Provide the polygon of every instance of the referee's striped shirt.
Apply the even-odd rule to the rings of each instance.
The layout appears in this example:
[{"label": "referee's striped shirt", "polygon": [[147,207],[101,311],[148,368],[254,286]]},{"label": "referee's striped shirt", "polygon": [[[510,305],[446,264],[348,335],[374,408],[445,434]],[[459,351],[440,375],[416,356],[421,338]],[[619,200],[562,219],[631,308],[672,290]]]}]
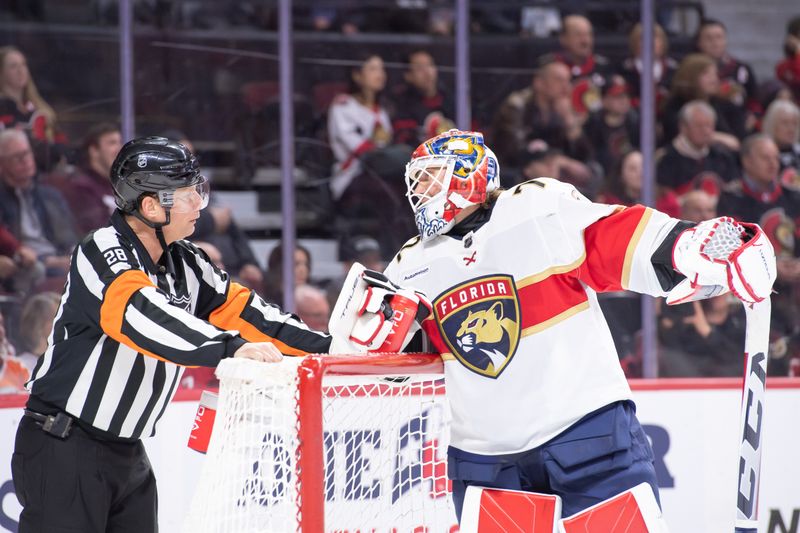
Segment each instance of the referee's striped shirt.
[{"label": "referee's striped shirt", "polygon": [[28,387],[31,393],[27,408],[48,414],[62,410],[77,418],[83,428],[102,438],[131,440],[154,435],[156,425],[177,389],[183,366],[215,366],[223,357],[229,357],[247,341],[271,341],[286,355],[327,352],[330,344],[330,336],[309,329],[298,319],[263,301],[257,294],[230,280],[229,276],[215,267],[204,253],[187,241],[174,242],[169,248],[175,272],[168,272],[163,261],[156,265],[118,210],[111,218],[111,224],[88,235],[74,251],[70,270],[45,354],[40,358]]}]

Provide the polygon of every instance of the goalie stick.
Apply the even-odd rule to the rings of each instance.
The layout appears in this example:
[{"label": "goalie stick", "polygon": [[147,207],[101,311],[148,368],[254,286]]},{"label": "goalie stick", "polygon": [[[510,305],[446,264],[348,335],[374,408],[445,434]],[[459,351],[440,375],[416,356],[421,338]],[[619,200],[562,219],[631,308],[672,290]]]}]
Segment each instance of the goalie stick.
[{"label": "goalie stick", "polygon": [[745,363],[739,426],[739,456],[737,486],[735,533],[757,533],[758,501],[762,447],[762,434],[769,341],[771,302],[769,294],[776,276],[775,251],[761,228],[754,224],[740,223],[727,216],[703,222],[683,232],[673,247],[673,266],[688,276],[668,294],[667,303],[671,304],[713,297],[731,290],[744,303],[746,316]]},{"label": "goalie stick", "polygon": [[769,297],[760,302],[751,304],[745,303],[746,323],[745,358],[745,367],[739,429],[739,457],[737,490],[737,511],[735,525],[735,533],[756,533],[758,522],[758,501],[761,459],[763,446],[762,435],[769,338],[771,302]]}]

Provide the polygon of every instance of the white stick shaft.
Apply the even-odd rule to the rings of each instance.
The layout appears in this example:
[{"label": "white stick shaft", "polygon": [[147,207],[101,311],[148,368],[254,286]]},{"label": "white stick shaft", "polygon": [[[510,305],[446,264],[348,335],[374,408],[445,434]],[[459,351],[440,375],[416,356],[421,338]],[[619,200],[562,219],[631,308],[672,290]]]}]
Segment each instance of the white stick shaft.
[{"label": "white stick shaft", "polygon": [[746,360],[741,408],[739,432],[740,440],[738,473],[737,512],[735,526],[736,533],[757,533],[758,499],[761,459],[763,444],[762,424],[763,420],[769,339],[771,302],[769,298],[751,306],[745,303],[746,323],[745,356]]}]

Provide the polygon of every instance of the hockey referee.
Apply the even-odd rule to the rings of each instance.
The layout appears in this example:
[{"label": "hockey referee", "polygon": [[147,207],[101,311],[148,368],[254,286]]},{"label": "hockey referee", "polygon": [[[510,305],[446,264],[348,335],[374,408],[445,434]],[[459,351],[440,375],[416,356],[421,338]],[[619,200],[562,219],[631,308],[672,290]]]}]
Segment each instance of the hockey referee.
[{"label": "hockey referee", "polygon": [[118,207],[107,226],[88,235],[73,251],[69,275],[45,353],[40,359],[27,386],[31,394],[17,432],[12,468],[14,487],[23,509],[18,532],[144,533],[157,531],[157,482],[140,438],[151,436],[175,392],[184,366],[216,366],[223,357],[243,357],[268,362],[278,361],[285,355],[328,352],[330,336],[310,330],[298,319],[265,302],[251,290],[231,281],[228,274],[215,268],[206,254],[184,239],[193,232],[199,213],[208,203],[209,187],[192,153],[181,144],[158,136],[128,141],[117,156],[110,173]]}]

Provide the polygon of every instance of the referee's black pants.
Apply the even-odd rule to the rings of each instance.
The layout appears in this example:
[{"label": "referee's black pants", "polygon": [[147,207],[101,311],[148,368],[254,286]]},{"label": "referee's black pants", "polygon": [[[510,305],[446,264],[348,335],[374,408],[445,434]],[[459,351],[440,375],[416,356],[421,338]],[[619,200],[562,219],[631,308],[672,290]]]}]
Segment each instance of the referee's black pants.
[{"label": "referee's black pants", "polygon": [[12,473],[16,494],[23,508],[20,518],[18,533],[157,533],[157,495],[155,478],[142,442],[126,443],[96,440],[74,424],[68,438],[63,440],[44,432],[39,424],[27,416],[22,418],[18,428],[12,462]]}]

